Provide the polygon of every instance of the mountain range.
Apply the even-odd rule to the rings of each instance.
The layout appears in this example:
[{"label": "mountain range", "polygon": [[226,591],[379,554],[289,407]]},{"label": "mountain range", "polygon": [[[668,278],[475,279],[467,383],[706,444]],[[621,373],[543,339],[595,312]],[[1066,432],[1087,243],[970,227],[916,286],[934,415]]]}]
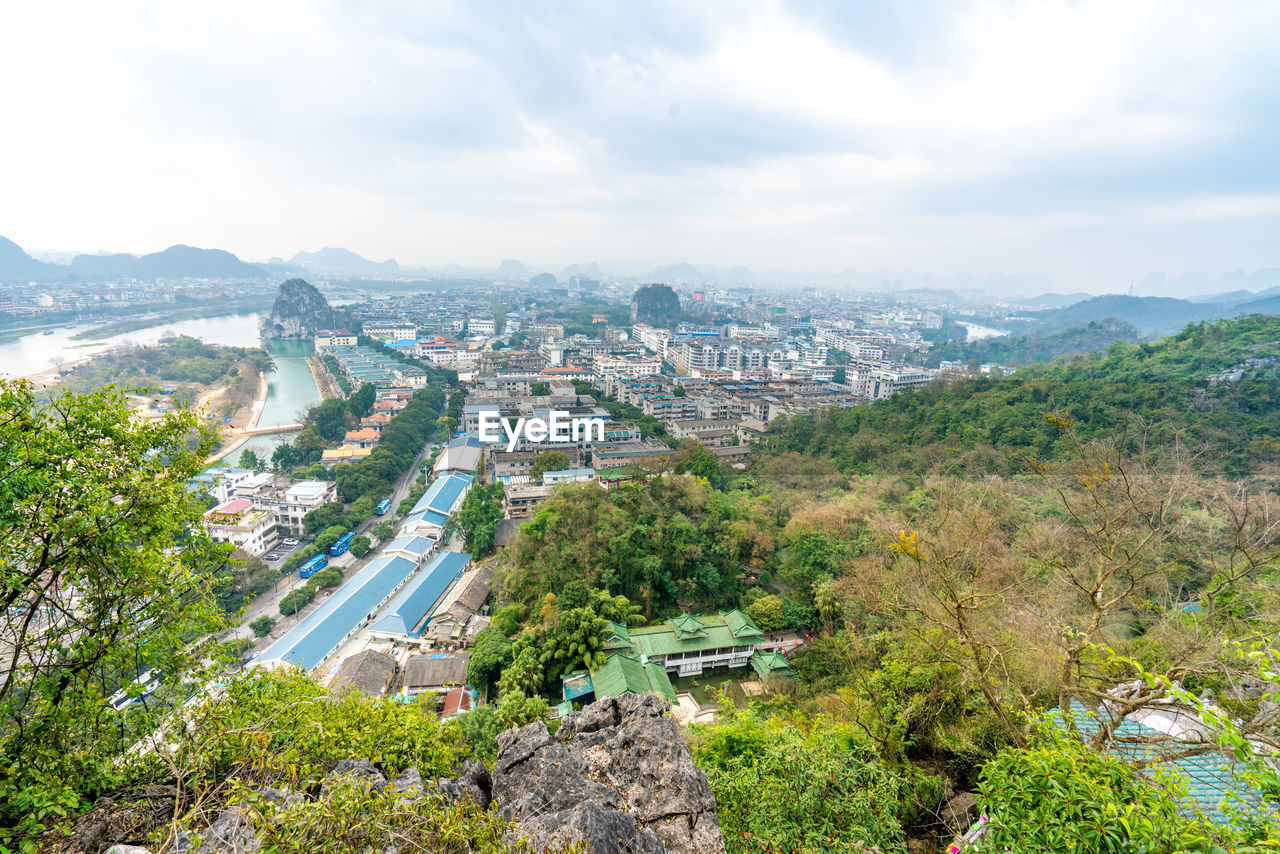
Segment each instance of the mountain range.
[{"label": "mountain range", "polygon": [[54,264],[34,259],[14,242],[0,236],[0,282],[55,281],[120,278],[150,279],[155,278],[264,278],[268,274],[260,267],[244,262],[231,253],[217,249],[205,249],[182,245],[175,245],[159,252],[138,256],[127,254],[92,255],[84,254],[75,256],[69,264]]},{"label": "mountain range", "polygon": [[999,326],[1016,334],[1031,333],[1044,334],[1084,326],[1090,323],[1113,319],[1132,324],[1142,337],[1172,334],[1190,324],[1251,314],[1280,315],[1280,287],[1260,292],[1233,292],[1205,297],[1197,301],[1164,297],[1109,295],[1089,298],[1063,306],[1033,313]]},{"label": "mountain range", "polygon": [[383,262],[371,261],[350,250],[343,248],[327,247],[314,252],[299,251],[288,263],[319,273],[340,273],[356,275],[397,275],[402,271],[394,258]]}]

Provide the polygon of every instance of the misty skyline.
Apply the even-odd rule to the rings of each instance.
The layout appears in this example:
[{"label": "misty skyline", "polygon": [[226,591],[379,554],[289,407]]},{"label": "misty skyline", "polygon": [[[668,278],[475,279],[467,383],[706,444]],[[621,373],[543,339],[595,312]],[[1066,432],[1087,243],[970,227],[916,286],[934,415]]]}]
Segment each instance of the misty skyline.
[{"label": "misty skyline", "polygon": [[349,4],[26,6],[5,10],[0,62],[8,87],[9,132],[0,139],[6,202],[0,209],[0,233],[31,250],[153,252],[178,242],[225,249],[251,261],[334,245],[407,266],[495,267],[507,257],[556,272],[573,262],[638,267],[677,263],[770,270],[916,270],[941,278],[999,273],[1048,276],[1056,287],[1113,292],[1155,270],[1174,275],[1280,266],[1280,164],[1274,154],[1280,122],[1280,58],[1271,46],[1280,18],[1278,6],[1083,2],[836,6],[817,3],[527,9],[519,4],[359,6]]}]

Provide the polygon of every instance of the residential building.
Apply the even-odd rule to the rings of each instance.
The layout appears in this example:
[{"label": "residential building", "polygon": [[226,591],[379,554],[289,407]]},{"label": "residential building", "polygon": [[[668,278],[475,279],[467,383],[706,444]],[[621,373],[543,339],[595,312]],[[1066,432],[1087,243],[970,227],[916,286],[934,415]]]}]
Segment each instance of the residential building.
[{"label": "residential building", "polygon": [[206,512],[203,517],[203,524],[211,539],[217,542],[229,542],[248,554],[256,556],[261,555],[275,547],[278,537],[275,514],[272,508],[261,506],[250,500],[237,498],[220,504]]},{"label": "residential building", "polygon": [[438,554],[410,581],[382,615],[370,626],[369,633],[372,638],[396,641],[407,641],[419,638],[427,628],[427,624],[445,593],[462,575],[471,558],[470,554],[447,551]]},{"label": "residential building", "polygon": [[402,692],[409,697],[427,693],[442,693],[454,688],[467,686],[466,676],[470,653],[463,652],[450,654],[412,655],[407,660],[404,671]]},{"label": "residential building", "polygon": [[417,534],[439,539],[448,519],[461,505],[474,480],[472,475],[449,471],[435,480],[415,505],[400,527],[401,534]]},{"label": "residential building", "polygon": [[458,643],[464,642],[468,623],[479,612],[489,597],[494,571],[492,562],[465,572],[449,590],[434,611],[426,628],[425,636],[434,641]]},{"label": "residential building", "polygon": [[278,525],[292,535],[299,536],[305,533],[303,519],[307,513],[323,505],[337,500],[336,485],[330,481],[312,481],[296,482],[285,491],[276,510],[276,520]]}]

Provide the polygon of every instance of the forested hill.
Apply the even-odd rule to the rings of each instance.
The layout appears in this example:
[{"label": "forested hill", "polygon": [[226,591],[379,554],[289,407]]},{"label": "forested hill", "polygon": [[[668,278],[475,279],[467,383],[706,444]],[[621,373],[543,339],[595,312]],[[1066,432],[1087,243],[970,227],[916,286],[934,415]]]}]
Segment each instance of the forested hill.
[{"label": "forested hill", "polygon": [[923,355],[924,364],[929,367],[938,367],[941,361],[975,362],[979,364],[994,363],[1004,365],[1018,365],[1052,361],[1061,357],[1103,351],[1118,342],[1137,342],[1141,337],[1139,330],[1130,323],[1112,318],[1092,322],[1085,325],[1051,333],[993,337],[971,342],[958,338],[936,344]]},{"label": "forested hill", "polygon": [[1280,317],[1252,315],[1228,321],[1197,324],[1156,343],[1112,346],[1104,353],[1024,367],[1008,377],[967,379],[893,397],[867,406],[804,415],[776,421],[769,452],[796,451],[832,460],[840,470],[853,473],[916,471],[959,459],[993,471],[1009,471],[1017,465],[1011,450],[1048,458],[1059,452],[1059,429],[1044,416],[1054,412],[1075,421],[1080,435],[1087,439],[1145,423],[1148,443],[1171,445],[1177,440],[1203,456],[1202,465],[1232,476],[1248,473],[1264,462],[1280,461],[1280,408],[1277,391],[1277,357],[1280,353]]}]

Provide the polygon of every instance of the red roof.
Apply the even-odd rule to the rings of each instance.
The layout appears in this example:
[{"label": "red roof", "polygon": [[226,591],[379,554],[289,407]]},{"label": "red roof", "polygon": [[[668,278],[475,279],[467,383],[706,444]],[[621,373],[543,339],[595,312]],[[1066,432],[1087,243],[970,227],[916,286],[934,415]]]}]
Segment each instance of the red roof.
[{"label": "red roof", "polygon": [[443,716],[447,718],[463,712],[470,711],[473,707],[473,697],[470,689],[464,686],[452,689],[444,697]]},{"label": "red roof", "polygon": [[248,499],[233,499],[222,504],[214,508],[211,512],[219,514],[238,514],[246,511],[253,507],[253,502]]}]

